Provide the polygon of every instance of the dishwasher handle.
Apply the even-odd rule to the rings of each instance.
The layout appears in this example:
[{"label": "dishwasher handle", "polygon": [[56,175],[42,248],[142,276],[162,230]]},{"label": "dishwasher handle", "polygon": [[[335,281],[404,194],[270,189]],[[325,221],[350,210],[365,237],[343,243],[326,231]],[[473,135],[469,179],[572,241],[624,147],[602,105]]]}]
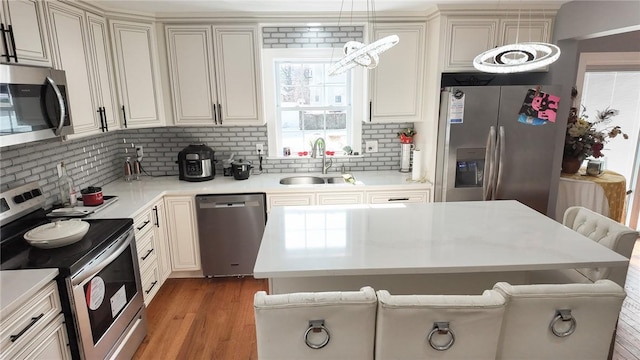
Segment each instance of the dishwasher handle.
[{"label": "dishwasher handle", "polygon": [[257,207],[262,206],[260,202],[256,200],[240,201],[219,201],[211,200],[213,201],[200,200],[198,203],[198,209],[221,209],[238,208],[253,207]]},{"label": "dishwasher handle", "polygon": [[246,202],[242,201],[240,202],[217,202],[213,204],[215,208],[233,208],[244,207],[246,206]]}]

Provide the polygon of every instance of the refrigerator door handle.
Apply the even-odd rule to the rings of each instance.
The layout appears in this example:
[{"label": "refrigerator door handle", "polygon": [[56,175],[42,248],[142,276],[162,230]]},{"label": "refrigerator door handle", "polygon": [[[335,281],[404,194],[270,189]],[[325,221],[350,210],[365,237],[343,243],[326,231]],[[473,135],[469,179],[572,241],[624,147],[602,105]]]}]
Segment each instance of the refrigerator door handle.
[{"label": "refrigerator door handle", "polygon": [[483,200],[491,200],[493,193],[494,176],[495,160],[495,146],[496,136],[495,127],[491,126],[488,133],[486,146],[485,157],[483,180]]},{"label": "refrigerator door handle", "polygon": [[498,140],[497,151],[496,151],[498,159],[497,176],[494,194],[494,199],[499,199],[500,195],[499,196],[501,187],[504,170],[504,166],[505,150],[506,146],[505,141],[505,131],[504,126],[500,126],[498,133]]}]

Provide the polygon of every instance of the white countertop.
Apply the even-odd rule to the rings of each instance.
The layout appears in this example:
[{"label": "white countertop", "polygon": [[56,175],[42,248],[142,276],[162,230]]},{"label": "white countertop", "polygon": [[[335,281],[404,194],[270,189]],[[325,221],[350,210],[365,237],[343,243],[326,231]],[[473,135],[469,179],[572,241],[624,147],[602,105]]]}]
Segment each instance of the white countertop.
[{"label": "white countertop", "polygon": [[327,192],[363,190],[382,190],[401,187],[406,190],[417,189],[428,189],[432,187],[431,183],[422,183],[410,181],[411,174],[403,173],[396,171],[372,171],[368,172],[356,172],[350,173],[356,178],[356,184],[279,185],[280,178],[296,176],[341,177],[340,173],[321,174],[317,173],[265,173],[258,175],[252,175],[246,180],[236,180],[232,177],[217,175],[214,179],[201,182],[180,181],[177,176],[151,177],[143,176],[140,181],[127,182],[120,180],[102,186],[103,195],[119,195],[118,201],[98,212],[89,216],[89,218],[114,218],[133,217],[146,205],[166,194],[175,195],[216,194],[263,192],[268,193],[307,192]]},{"label": "white countertop", "polygon": [[34,269],[32,270],[6,270],[0,271],[0,319],[5,319],[12,312],[35,294],[39,290],[52,280],[58,275],[58,269]]},{"label": "white countertop", "polygon": [[489,201],[485,202],[461,202],[383,205],[284,207],[272,209],[262,240],[254,270],[255,278],[280,278],[339,275],[421,274],[540,270],[602,266],[625,266],[629,260],[622,256],[516,201]]}]

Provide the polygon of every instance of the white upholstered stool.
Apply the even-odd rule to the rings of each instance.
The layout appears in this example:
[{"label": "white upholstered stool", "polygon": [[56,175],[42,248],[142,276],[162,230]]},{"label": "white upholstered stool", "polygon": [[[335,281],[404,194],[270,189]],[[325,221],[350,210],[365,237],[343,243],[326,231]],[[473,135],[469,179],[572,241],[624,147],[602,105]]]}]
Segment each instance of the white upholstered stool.
[{"label": "white upholstered stool", "polygon": [[[603,215],[582,207],[575,206],[568,208],[565,212],[563,220],[564,225],[600,244],[626,257],[630,258],[639,233],[638,232]],[[603,279],[610,279],[624,288],[628,267],[613,267],[611,268],[589,268],[536,271],[530,273],[530,283],[588,283]]]},{"label": "white upholstered stool", "polygon": [[378,310],[376,330],[376,359],[382,360],[403,359],[495,359],[504,308],[504,298],[498,293],[492,290],[487,290],[481,295],[390,295],[387,290],[377,291],[378,299]]},{"label": "white upholstered stool", "polygon": [[538,360],[543,359],[592,360],[602,360],[607,358],[621,307],[626,294],[622,288],[610,280],[600,280],[592,284],[565,284],[521,285],[513,286],[504,282],[497,283],[493,288],[506,298],[506,308],[499,345],[497,359],[513,360],[524,359]]},{"label": "white upholstered stool", "polygon": [[377,300],[374,290],[370,287],[364,287],[360,291],[300,293],[268,295],[263,291],[255,293],[254,300],[258,356],[260,360],[308,360],[317,359],[348,360],[373,359],[375,334],[375,324]]}]

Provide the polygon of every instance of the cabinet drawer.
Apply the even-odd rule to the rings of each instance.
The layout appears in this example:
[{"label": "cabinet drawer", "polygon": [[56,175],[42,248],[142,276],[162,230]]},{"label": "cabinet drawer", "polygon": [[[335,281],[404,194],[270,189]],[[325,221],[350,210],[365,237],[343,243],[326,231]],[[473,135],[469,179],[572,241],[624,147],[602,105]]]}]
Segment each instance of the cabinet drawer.
[{"label": "cabinet drawer", "polygon": [[4,358],[5,354],[12,353],[20,349],[39,332],[55,317],[61,312],[61,305],[55,281],[52,281],[39,291],[30,299],[12,313],[0,323],[0,347]]},{"label": "cabinet drawer", "polygon": [[142,236],[153,228],[154,224],[153,212],[149,209],[140,214],[134,218],[134,230],[136,238]]},{"label": "cabinet drawer", "polygon": [[68,360],[72,359],[69,347],[69,343],[63,314],[60,314],[28,343],[22,348],[18,350],[22,351],[16,355],[12,355],[6,358],[21,359],[33,359]]},{"label": "cabinet drawer", "polygon": [[149,232],[145,234],[139,239],[136,239],[139,267],[141,273],[150,266],[148,264],[155,264],[157,260],[157,252],[155,248],[154,236],[154,232]]},{"label": "cabinet drawer", "polygon": [[145,305],[148,305],[157,292],[161,285],[160,280],[157,264],[156,262],[155,266],[151,266],[150,268],[145,270],[142,274],[141,282],[142,284],[143,296]]},{"label": "cabinet drawer", "polygon": [[362,204],[363,202],[364,196],[363,192],[332,192],[328,193],[317,193],[317,204],[322,205],[339,205]]},{"label": "cabinet drawer", "polygon": [[401,192],[371,192],[367,193],[367,202],[370,204],[377,204],[400,203],[424,203],[428,202],[429,197],[427,191],[403,191]]}]

